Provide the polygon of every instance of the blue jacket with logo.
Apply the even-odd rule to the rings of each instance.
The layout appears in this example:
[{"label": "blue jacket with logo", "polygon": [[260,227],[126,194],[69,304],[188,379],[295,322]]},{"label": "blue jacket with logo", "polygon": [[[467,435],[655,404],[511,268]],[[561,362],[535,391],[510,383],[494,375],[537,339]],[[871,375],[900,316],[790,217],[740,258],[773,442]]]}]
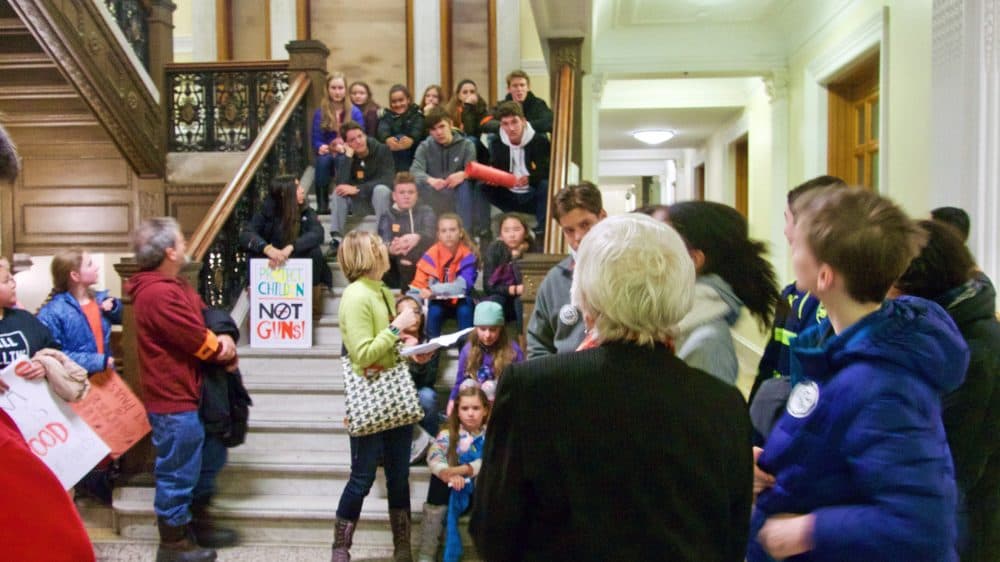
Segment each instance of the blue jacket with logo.
[{"label": "blue jacket with logo", "polygon": [[[54,294],[50,301],[44,305],[38,313],[38,318],[50,331],[53,337],[61,344],[63,352],[86,370],[91,375],[101,372],[106,368],[108,360],[112,355],[110,347],[111,324],[121,324],[122,305],[119,299],[114,299],[114,306],[110,312],[102,311],[102,326],[104,341],[104,353],[98,354],[95,336],[78,301],[68,291]],[[93,298],[99,304],[109,297],[108,291],[98,291]]]},{"label": "blue jacket with logo", "polygon": [[953,464],[941,418],[941,396],[961,385],[969,359],[968,347],[947,313],[934,303],[910,296],[888,301],[839,335],[833,335],[828,321],[804,332],[792,342],[792,391],[785,413],[776,425],[757,464],[776,478],[775,485],[759,495],[752,519],[748,562],[771,560],[755,540],[767,517],[783,513],[816,515],[812,551],[786,559],[790,561],[829,561],[852,560],[927,562],[956,561],[956,493]]}]

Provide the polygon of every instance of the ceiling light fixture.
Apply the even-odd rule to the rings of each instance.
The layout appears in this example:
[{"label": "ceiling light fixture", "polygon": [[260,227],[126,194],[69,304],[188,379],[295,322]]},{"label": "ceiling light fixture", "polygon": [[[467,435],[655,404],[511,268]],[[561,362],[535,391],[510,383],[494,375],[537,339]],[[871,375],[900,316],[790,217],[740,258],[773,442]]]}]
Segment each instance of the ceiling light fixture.
[{"label": "ceiling light fixture", "polygon": [[673,130],[661,129],[651,129],[647,130],[638,130],[633,132],[632,135],[635,139],[648,145],[657,145],[668,141],[675,136],[675,132]]}]

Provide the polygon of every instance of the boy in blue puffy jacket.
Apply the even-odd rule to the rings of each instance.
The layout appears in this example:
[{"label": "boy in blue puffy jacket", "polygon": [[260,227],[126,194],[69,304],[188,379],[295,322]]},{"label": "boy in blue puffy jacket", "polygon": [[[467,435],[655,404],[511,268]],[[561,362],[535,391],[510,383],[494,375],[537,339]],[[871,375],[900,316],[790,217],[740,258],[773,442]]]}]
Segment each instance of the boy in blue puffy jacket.
[{"label": "boy in blue puffy jacket", "polygon": [[756,500],[747,559],[752,562],[780,559],[791,561],[866,560],[920,562],[956,561],[956,492],[953,466],[941,418],[941,396],[961,385],[968,361],[968,349],[953,322],[937,304],[918,298],[883,299],[887,291],[917,253],[924,233],[892,202],[863,189],[825,189],[804,195],[796,204],[797,223],[792,241],[792,261],[797,280],[823,302],[829,317],[791,342],[791,396],[759,459],[755,477]]}]

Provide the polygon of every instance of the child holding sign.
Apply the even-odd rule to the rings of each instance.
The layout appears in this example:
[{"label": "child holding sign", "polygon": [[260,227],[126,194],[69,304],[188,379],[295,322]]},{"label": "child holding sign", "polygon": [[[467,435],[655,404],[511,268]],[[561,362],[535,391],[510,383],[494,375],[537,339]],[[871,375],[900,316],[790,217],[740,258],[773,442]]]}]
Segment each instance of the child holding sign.
[{"label": "child holding sign", "polygon": [[[99,268],[90,254],[79,248],[72,248],[59,252],[54,256],[51,266],[53,287],[46,301],[38,312],[38,318],[48,329],[67,355],[87,371],[88,376],[114,371],[114,361],[110,347],[111,324],[120,324],[122,307],[119,300],[110,296],[107,291],[95,291],[91,288],[98,280]],[[91,495],[106,505],[110,505],[113,473],[111,459],[107,458],[77,485],[77,491]]]}]

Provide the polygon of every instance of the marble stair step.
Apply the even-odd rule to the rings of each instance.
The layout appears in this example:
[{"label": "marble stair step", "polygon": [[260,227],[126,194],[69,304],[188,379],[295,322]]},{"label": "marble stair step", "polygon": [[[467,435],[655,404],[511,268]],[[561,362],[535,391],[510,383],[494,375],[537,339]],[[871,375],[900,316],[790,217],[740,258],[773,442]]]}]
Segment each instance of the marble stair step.
[{"label": "marble stair step", "polygon": [[[220,494],[213,500],[212,511],[221,524],[237,529],[246,543],[330,544],[338,498],[308,494],[288,496],[249,496]],[[124,537],[141,540],[154,540],[157,536],[154,513],[152,508],[154,488],[122,488],[115,491],[114,505],[117,515],[118,533]],[[359,551],[370,548],[386,548],[390,553],[392,542],[388,519],[388,507],[384,498],[374,497],[370,494],[365,500],[353,542]],[[425,498],[411,494],[412,528],[414,544],[419,535],[422,504]],[[474,548],[467,534],[463,533],[463,542],[469,551],[470,558],[474,558]]]},{"label": "marble stair step", "polygon": [[[242,451],[238,447],[230,452],[230,458],[224,470],[225,477],[219,479],[219,493],[226,495],[303,495],[308,494],[339,497],[350,477],[350,458],[341,452],[300,450],[296,451]],[[410,488],[412,497],[426,497],[431,475],[429,469],[425,466],[410,466]],[[387,497],[383,470],[379,470],[370,495],[376,497]]]}]

